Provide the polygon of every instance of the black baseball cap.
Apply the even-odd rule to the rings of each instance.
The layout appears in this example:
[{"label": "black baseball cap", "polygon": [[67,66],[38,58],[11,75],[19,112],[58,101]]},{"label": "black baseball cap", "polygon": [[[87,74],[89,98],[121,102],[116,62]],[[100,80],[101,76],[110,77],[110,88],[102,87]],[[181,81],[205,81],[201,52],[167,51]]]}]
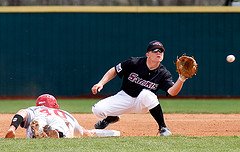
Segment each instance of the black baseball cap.
[{"label": "black baseball cap", "polygon": [[162,50],[163,53],[165,50],[165,48],[164,48],[162,43],[159,41],[155,40],[150,42],[149,43],[147,48],[147,52],[152,51],[156,49],[158,49]]}]

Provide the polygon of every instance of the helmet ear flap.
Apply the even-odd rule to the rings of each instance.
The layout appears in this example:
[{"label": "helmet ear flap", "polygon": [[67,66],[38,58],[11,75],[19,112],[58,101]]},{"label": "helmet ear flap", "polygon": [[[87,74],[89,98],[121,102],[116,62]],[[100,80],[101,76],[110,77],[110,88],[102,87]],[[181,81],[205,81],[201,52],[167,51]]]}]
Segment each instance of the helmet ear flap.
[{"label": "helmet ear flap", "polygon": [[52,108],[59,109],[60,108],[57,102],[55,102],[52,106]]}]

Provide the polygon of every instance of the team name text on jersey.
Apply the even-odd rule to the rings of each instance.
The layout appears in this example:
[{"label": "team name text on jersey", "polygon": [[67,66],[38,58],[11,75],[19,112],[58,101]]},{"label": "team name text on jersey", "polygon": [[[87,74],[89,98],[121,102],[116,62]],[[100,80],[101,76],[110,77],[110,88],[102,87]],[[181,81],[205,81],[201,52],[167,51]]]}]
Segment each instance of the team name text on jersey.
[{"label": "team name text on jersey", "polygon": [[131,73],[128,78],[128,80],[132,82],[140,85],[150,89],[152,90],[156,90],[158,86],[159,85],[150,81],[145,80],[137,76],[139,75],[135,73]]}]

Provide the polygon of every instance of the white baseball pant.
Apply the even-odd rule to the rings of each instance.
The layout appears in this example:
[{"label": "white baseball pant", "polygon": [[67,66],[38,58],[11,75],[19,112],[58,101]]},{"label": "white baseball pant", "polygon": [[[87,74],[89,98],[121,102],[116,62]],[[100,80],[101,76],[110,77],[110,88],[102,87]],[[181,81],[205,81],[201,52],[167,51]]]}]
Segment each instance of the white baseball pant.
[{"label": "white baseball pant", "polygon": [[101,100],[92,107],[92,111],[96,116],[101,118],[105,118],[108,116],[119,116],[123,114],[134,113],[146,113],[151,109],[157,106],[159,103],[157,96],[152,92],[144,88],[136,98],[130,96],[123,91],[121,91],[114,95]]}]

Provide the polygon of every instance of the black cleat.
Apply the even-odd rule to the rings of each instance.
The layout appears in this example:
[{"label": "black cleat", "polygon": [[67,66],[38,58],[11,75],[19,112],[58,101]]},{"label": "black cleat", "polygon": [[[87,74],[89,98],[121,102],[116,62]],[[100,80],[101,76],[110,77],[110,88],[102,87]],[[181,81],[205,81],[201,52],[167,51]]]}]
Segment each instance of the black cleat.
[{"label": "black cleat", "polygon": [[117,116],[108,116],[108,117],[104,119],[99,121],[94,125],[95,129],[103,129],[107,127],[110,123],[114,123],[118,121],[119,121],[119,117]]},{"label": "black cleat", "polygon": [[110,124],[104,120],[106,119],[104,119],[99,121],[94,125],[95,129],[103,129],[105,128]]}]

